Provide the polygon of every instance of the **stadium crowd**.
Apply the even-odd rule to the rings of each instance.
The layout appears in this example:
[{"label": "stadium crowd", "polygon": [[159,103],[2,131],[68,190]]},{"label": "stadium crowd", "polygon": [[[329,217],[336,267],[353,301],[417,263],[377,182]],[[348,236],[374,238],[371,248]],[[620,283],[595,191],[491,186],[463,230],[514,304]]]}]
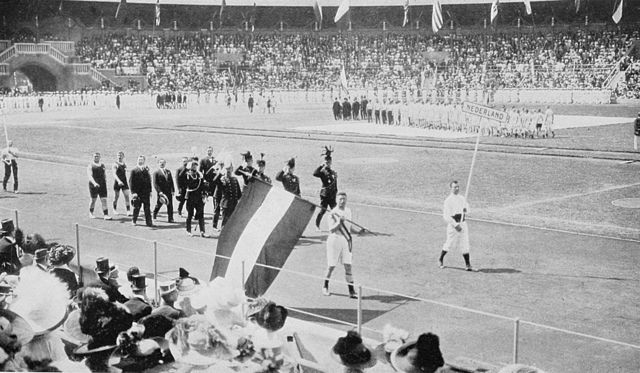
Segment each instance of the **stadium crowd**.
[{"label": "stadium crowd", "polygon": [[[612,68],[625,54],[632,35],[611,31],[578,30],[552,33],[490,34],[454,34],[445,36],[407,33],[297,34],[264,33],[248,34],[219,34],[195,33],[174,37],[129,35],[113,33],[84,39],[77,44],[77,53],[82,59],[98,68],[110,68],[122,73],[126,67],[147,76],[152,87],[158,89],[215,89],[243,84],[248,87],[270,89],[326,88],[338,81],[341,67],[346,66],[349,87],[356,88],[386,87],[391,88],[417,88],[428,83],[442,89],[465,89],[492,86],[496,88],[602,88]],[[235,62],[238,69],[231,70]]]},{"label": "stadium crowd", "polygon": [[[248,299],[242,290],[233,287],[229,281],[219,277],[208,283],[193,276],[184,268],[179,268],[176,277],[161,281],[151,278],[136,266],[129,267],[125,274],[106,257],[97,257],[93,274],[83,276],[87,283],[82,283],[72,263],[77,251],[73,246],[48,241],[36,233],[26,235],[21,229],[15,229],[12,219],[4,219],[0,232],[0,371],[93,372],[188,371],[215,371],[257,373],[297,373],[300,361],[286,343],[297,343],[296,333],[314,333],[308,325],[304,331],[287,325],[288,309],[262,297]],[[377,372],[455,372],[444,360],[437,334],[425,333],[409,338],[411,333],[386,325],[382,341],[366,340],[355,331],[350,331],[326,347],[336,364],[346,372],[366,372],[378,363]],[[501,368],[500,373],[521,372],[522,365],[508,365]],[[526,372],[543,372],[530,367]],[[321,361],[316,366],[324,366],[327,362]]]}]

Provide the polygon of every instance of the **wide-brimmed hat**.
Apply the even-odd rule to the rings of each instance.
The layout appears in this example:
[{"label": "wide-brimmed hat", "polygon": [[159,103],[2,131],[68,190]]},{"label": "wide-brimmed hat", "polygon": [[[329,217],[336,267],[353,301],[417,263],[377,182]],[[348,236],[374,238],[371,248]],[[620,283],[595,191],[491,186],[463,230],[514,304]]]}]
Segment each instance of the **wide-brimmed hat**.
[{"label": "wide-brimmed hat", "polygon": [[56,265],[67,264],[75,257],[75,248],[69,245],[57,245],[51,249],[49,253],[49,260],[52,265]]},{"label": "wide-brimmed hat", "polygon": [[348,331],[346,337],[341,337],[330,351],[330,356],[336,361],[347,368],[356,369],[364,369],[373,367],[377,362],[374,349],[364,344],[359,334],[353,331]]},{"label": "wide-brimmed hat", "polygon": [[111,265],[110,267],[109,259],[105,257],[100,257],[96,259],[96,267],[94,270],[96,273],[100,275],[104,275],[113,272],[118,271],[118,267],[115,265]]},{"label": "wide-brimmed hat", "polygon": [[176,284],[177,290],[179,295],[183,296],[187,295],[191,295],[195,293],[200,290],[200,286],[193,278],[187,277],[186,278],[182,278],[178,280]]},{"label": "wide-brimmed hat", "polygon": [[177,288],[176,281],[169,281],[165,282],[159,283],[159,292],[160,296],[162,296],[175,292],[177,292]]},{"label": "wide-brimmed hat", "polygon": [[5,219],[1,221],[0,226],[0,234],[8,234],[12,233],[15,229],[15,227],[12,219]]},{"label": "wide-brimmed hat", "polygon": [[[407,373],[418,373],[425,372],[420,367],[415,365],[414,361],[410,360],[409,355],[410,350],[417,348],[418,340],[414,340],[406,343],[399,347],[391,353],[390,360],[391,364],[397,371]],[[421,335],[421,338],[426,338],[427,348],[426,354],[433,360],[431,366],[436,369],[444,365],[444,361],[439,346],[439,338],[434,334],[428,333]]]},{"label": "wide-brimmed hat", "polygon": [[162,205],[166,205],[168,203],[168,199],[166,195],[164,193],[160,193],[158,196],[158,203]]},{"label": "wide-brimmed hat", "polygon": [[[11,335],[15,335],[18,341],[21,345],[25,345],[26,343],[30,342],[34,335],[34,332],[30,324],[23,318],[16,313],[6,309],[0,309],[0,328],[5,332]],[[8,324],[1,320],[4,319],[8,320]]]},{"label": "wide-brimmed hat", "polygon": [[66,339],[68,339],[76,345],[80,345],[88,343],[91,337],[81,331],[80,321],[81,313],[80,309],[77,309],[70,312],[66,320],[63,325],[63,329]]},{"label": "wide-brimmed hat", "polygon": [[[225,361],[234,357],[233,349],[228,344],[226,339],[207,318],[201,315],[195,315],[187,318],[179,319],[174,328],[169,331],[165,337],[169,344],[169,348],[175,360],[179,362],[195,366],[209,366],[221,361]],[[200,341],[205,338],[209,338],[208,343],[202,343],[204,347],[198,348],[194,346],[206,341]],[[193,335],[197,332],[197,336]]]},{"label": "wide-brimmed hat", "polygon": [[246,313],[246,317],[248,318],[254,316],[255,316],[262,311],[262,310],[269,302],[270,301],[265,298],[261,297],[259,297],[250,302],[247,309]]}]

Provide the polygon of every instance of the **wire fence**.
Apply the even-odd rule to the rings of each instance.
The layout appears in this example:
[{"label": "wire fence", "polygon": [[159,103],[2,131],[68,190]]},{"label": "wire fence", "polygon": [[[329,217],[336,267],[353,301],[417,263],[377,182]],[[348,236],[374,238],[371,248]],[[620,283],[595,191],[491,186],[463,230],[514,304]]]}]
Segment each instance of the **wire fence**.
[{"label": "wire fence", "polygon": [[[621,371],[637,372],[640,365],[640,345],[601,337],[476,309],[364,285],[355,284],[359,296],[356,302],[324,298],[312,301],[314,308],[309,308],[304,299],[297,304],[286,304],[287,308],[300,318],[366,333],[376,340],[381,340],[383,327],[388,324],[413,332],[430,331],[440,336],[443,351],[465,351],[464,355],[495,364],[520,363],[535,365],[550,371],[574,372],[595,371],[605,371],[613,364]],[[107,253],[113,263],[124,268],[135,265],[154,278],[154,298],[158,300],[158,280],[169,280],[176,277],[175,269],[181,266],[188,268],[203,267],[203,261],[227,260],[231,258],[204,251],[75,223],[76,264],[82,281],[88,258],[95,259],[99,256],[92,253]],[[279,276],[270,289],[269,296],[275,299],[302,289],[319,289],[324,277],[285,268],[280,268],[256,263],[255,265],[279,271]],[[332,278],[333,288],[341,286],[346,290],[347,282]],[[248,276],[243,263],[240,287],[244,287],[245,280]],[[19,227],[19,210],[12,210],[15,226]],[[575,351],[581,351],[578,357],[573,358]],[[131,250],[137,250],[135,257],[131,255]],[[85,247],[91,247],[91,253],[86,252]],[[478,339],[491,342],[477,343]],[[584,359],[586,353],[593,359]],[[284,301],[292,302],[289,296]],[[341,295],[339,290],[334,294]]]}]

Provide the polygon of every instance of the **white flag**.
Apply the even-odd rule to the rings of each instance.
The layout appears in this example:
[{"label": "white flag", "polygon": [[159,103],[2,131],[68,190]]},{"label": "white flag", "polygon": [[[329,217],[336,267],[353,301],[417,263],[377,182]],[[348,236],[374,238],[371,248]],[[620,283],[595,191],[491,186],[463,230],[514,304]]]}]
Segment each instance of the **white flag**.
[{"label": "white flag", "polygon": [[434,33],[436,33],[442,28],[443,24],[442,12],[441,5],[439,0],[435,0],[433,1],[432,12],[432,29]]},{"label": "white flag", "polygon": [[525,5],[527,15],[531,15],[532,14],[532,10],[530,0],[523,0]]},{"label": "white flag", "polygon": [[336,23],[348,12],[350,7],[350,3],[349,0],[342,0],[340,4],[334,19],[335,24]]},{"label": "white flag", "polygon": [[612,18],[617,25],[620,21],[622,17],[623,7],[623,0],[620,0],[620,2],[617,8],[614,13],[613,12]]},{"label": "white flag", "polygon": [[403,6],[404,13],[404,17],[402,27],[405,27],[407,24],[409,20],[408,19],[409,4],[409,0],[405,0],[405,2]]},{"label": "white flag", "polygon": [[348,86],[345,69],[344,68],[344,64],[341,69],[340,75],[340,79],[341,87],[346,93],[348,95],[349,95]]},{"label": "white flag", "polygon": [[491,8],[491,13],[490,20],[493,25],[493,23],[498,14],[498,8],[499,0],[493,0],[493,2]]}]

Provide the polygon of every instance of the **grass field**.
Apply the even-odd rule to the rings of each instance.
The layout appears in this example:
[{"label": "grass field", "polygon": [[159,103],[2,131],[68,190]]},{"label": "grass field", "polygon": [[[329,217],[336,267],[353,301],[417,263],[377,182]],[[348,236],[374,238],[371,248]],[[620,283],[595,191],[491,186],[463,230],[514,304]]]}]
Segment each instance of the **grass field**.
[{"label": "grass field", "polygon": [[[632,150],[631,125],[626,118],[617,124],[561,130],[557,138],[531,140],[483,138],[470,186],[472,262],[481,271],[469,273],[451,268],[440,270],[435,263],[445,236],[440,210],[451,179],[459,179],[465,189],[475,139],[423,139],[335,133],[328,131],[304,131],[304,127],[316,128],[335,124],[327,107],[293,107],[272,115],[216,107],[172,111],[130,107],[120,111],[112,110],[18,114],[6,115],[9,134],[24,155],[20,163],[21,194],[0,194],[0,208],[20,210],[20,225],[29,232],[38,231],[47,238],[75,242],[74,222],[79,224],[84,267],[91,268],[94,257],[106,254],[125,267],[135,264],[148,271],[153,271],[152,243],[108,232],[157,241],[160,255],[158,271],[170,276],[182,265],[204,279],[209,273],[217,239],[187,238],[182,221],[170,226],[162,214],[156,229],[133,227],[123,215],[111,222],[87,219],[88,194],[85,169],[94,151],[100,151],[107,166],[118,150],[123,150],[131,167],[137,154],[146,154],[153,169],[155,156],[166,158],[171,169],[177,168],[181,155],[202,154],[209,144],[219,153],[230,153],[239,163],[241,151],[266,152],[268,173],[275,174],[287,158],[296,155],[303,196],[317,202],[320,183],[310,173],[320,162],[321,145],[333,145],[339,187],[348,193],[355,221],[383,235],[356,238],[354,265],[356,281],[364,286],[433,300],[441,303],[424,303],[383,291],[364,289],[364,327],[379,330],[387,323],[407,328],[416,334],[429,330],[439,333],[445,358],[467,356],[497,364],[510,362],[513,321],[445,307],[444,303],[531,322],[522,324],[520,360],[552,372],[640,371],[640,349],[560,333],[532,325],[537,323],[637,345],[640,335],[640,250],[640,209],[616,207],[612,201],[638,197],[640,190],[640,162],[622,163],[623,159],[640,160]],[[332,285],[335,296],[323,297],[320,292],[321,281],[283,272],[266,295],[293,308],[355,322],[355,303],[344,296],[346,285]],[[309,228],[284,268],[315,276],[323,276],[325,236]],[[637,107],[572,107],[554,107],[557,114],[630,118]],[[462,258],[455,252],[445,258],[450,267],[462,267]],[[339,268],[333,278],[343,279]]]}]

